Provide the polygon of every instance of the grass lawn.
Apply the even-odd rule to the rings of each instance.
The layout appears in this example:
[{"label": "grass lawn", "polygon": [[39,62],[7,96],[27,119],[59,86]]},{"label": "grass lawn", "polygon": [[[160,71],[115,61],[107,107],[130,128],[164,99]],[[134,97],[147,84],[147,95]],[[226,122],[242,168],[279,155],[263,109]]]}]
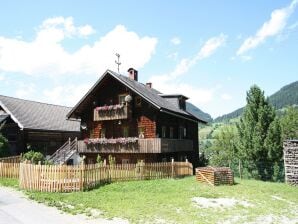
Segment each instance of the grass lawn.
[{"label": "grass lawn", "polygon": [[[71,193],[51,193],[27,192],[30,198],[54,206],[71,213],[84,213],[91,216],[90,208],[97,209],[103,212],[101,215],[109,218],[116,217],[128,219],[132,223],[239,223],[247,222],[260,223],[298,223],[298,188],[281,183],[274,183],[251,180],[242,180],[236,179],[237,184],[230,186],[211,187],[207,185],[196,182],[194,176],[181,179],[168,179],[144,181],[139,181],[123,182],[108,184],[91,191]],[[210,204],[210,207],[196,204],[193,200],[197,197],[204,198],[211,201],[205,203],[205,205]],[[225,200],[225,198],[232,199],[232,201],[226,202],[218,207],[212,207],[215,203],[214,200]],[[0,180],[0,185],[17,185],[17,180],[9,181],[4,179]]]}]

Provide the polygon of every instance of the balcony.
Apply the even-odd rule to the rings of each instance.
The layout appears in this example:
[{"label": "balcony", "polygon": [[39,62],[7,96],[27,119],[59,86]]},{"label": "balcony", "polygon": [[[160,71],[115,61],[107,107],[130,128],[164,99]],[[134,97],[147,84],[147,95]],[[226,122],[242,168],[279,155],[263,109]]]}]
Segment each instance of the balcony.
[{"label": "balcony", "polygon": [[120,143],[108,144],[95,143],[87,144],[83,141],[78,141],[78,149],[79,153],[167,153],[176,152],[193,151],[193,141],[188,139],[173,139],[153,138],[148,139],[139,139],[135,142],[124,144]]},{"label": "balcony", "polygon": [[96,107],[94,110],[94,121],[100,121],[111,120],[128,119],[129,110],[127,105],[110,105],[108,106]]}]

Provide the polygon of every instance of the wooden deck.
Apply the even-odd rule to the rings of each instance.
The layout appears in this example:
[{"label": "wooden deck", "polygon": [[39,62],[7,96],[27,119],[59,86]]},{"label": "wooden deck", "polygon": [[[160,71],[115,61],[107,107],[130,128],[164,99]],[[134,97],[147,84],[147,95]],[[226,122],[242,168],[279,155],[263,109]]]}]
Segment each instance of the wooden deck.
[{"label": "wooden deck", "polygon": [[87,144],[82,141],[78,141],[78,152],[81,153],[139,153],[161,153],[178,152],[193,151],[193,141],[188,139],[175,139],[153,138],[147,139],[139,139],[136,143],[122,144]]}]

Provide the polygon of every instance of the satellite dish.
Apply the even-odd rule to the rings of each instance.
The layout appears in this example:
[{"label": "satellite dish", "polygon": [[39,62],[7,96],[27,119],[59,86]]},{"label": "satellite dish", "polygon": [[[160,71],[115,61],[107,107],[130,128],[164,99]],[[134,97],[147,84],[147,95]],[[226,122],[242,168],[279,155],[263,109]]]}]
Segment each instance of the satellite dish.
[{"label": "satellite dish", "polygon": [[128,103],[132,101],[132,96],[128,95],[125,97],[125,102],[129,102]]}]

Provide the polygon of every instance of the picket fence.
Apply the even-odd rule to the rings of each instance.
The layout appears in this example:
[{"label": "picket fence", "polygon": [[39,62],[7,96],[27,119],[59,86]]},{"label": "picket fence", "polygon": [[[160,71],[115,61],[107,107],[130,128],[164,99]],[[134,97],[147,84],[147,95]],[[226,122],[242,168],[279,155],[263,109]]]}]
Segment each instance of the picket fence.
[{"label": "picket fence", "polygon": [[0,158],[0,162],[7,163],[19,163],[21,160],[21,156],[19,155],[20,156],[16,156],[4,157]]},{"label": "picket fence", "polygon": [[119,181],[142,180],[168,178],[174,178],[186,176],[193,174],[193,167],[191,163],[187,162],[165,162],[161,163],[149,163],[127,164],[104,165],[94,164],[69,166],[63,165],[38,165],[22,163],[20,165],[19,185],[21,189],[51,192],[66,192],[86,190],[91,189],[102,184]]},{"label": "picket fence", "polygon": [[19,178],[20,163],[8,163],[0,162],[0,179],[1,177],[4,178]]}]

